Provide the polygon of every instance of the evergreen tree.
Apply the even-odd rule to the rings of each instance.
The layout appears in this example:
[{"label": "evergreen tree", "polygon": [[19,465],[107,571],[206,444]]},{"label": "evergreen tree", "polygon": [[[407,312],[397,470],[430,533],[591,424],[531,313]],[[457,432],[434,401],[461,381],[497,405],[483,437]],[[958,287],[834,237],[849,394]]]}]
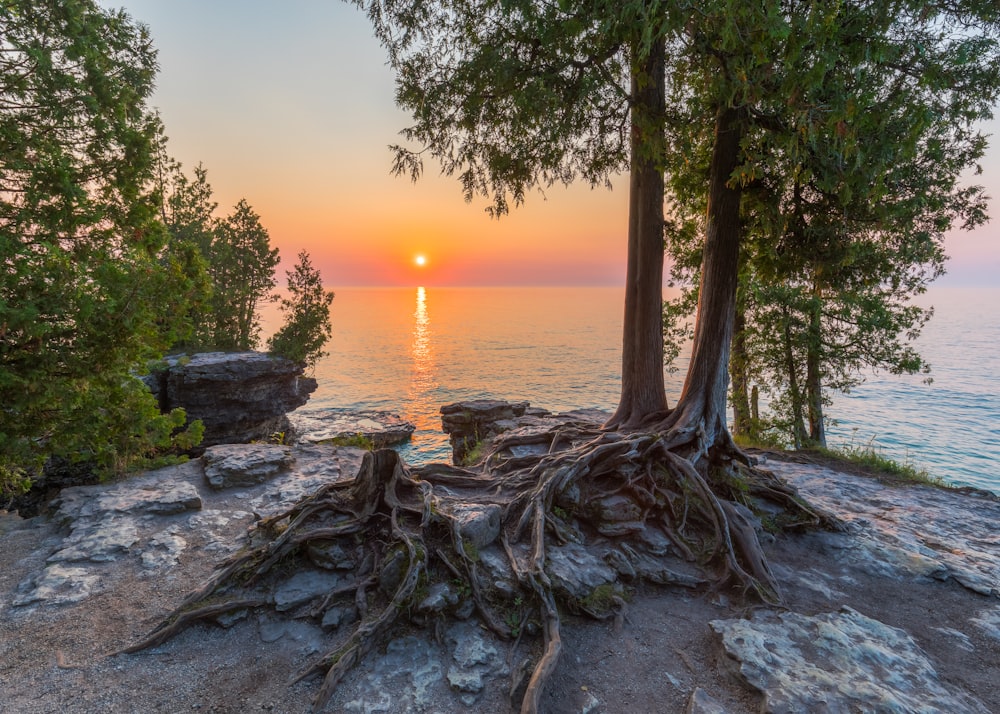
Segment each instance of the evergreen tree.
[{"label": "evergreen tree", "polygon": [[[153,181],[154,149],[160,121],[146,106],[157,65],[147,31],[119,11],[105,11],[89,0],[70,2],[10,0],[0,7],[0,357],[0,491],[17,487],[52,454],[112,468],[167,444],[174,420],[155,413],[153,400],[133,375],[184,333],[185,325],[178,315],[198,289],[188,263],[167,248],[167,236],[158,219]],[[119,430],[124,420],[131,425],[126,445]]]},{"label": "evergreen tree", "polygon": [[[744,328],[733,335],[732,375],[734,420],[738,432],[751,429],[750,381],[754,377],[771,396],[780,424],[795,445],[825,442],[823,422],[824,389],[849,389],[865,366],[909,373],[925,367],[908,342],[916,335],[929,314],[908,302],[943,270],[942,236],[956,221],[971,227],[985,218],[982,188],[961,186],[960,175],[976,164],[986,144],[974,125],[990,115],[998,84],[995,37],[965,33],[962,19],[929,13],[915,14],[845,5],[836,9],[842,48],[809,99],[816,106],[843,108],[837,117],[807,131],[790,121],[784,106],[761,109],[750,119],[742,150],[749,160],[740,170],[743,187],[739,320]],[[674,156],[674,196],[689,217],[700,208],[695,185],[710,137],[691,135],[689,125],[677,124],[683,150]],[[697,275],[690,234],[672,233],[668,243],[680,282]]]},{"label": "evergreen tree", "polygon": [[257,310],[259,304],[271,298],[271,292],[276,284],[274,274],[279,261],[279,251],[270,246],[269,234],[260,223],[260,218],[244,198],[235,205],[234,212],[218,223],[207,257],[213,289],[212,299],[213,345],[220,349],[251,350],[258,346],[260,328]]},{"label": "evergreen tree", "polygon": [[281,299],[281,309],[285,316],[284,325],[268,340],[268,351],[301,363],[313,369],[317,361],[327,354],[322,349],[332,336],[332,326],[330,320],[330,309],[335,293],[324,289],[319,271],[313,267],[307,252],[303,250],[298,254],[298,262],[292,270],[286,272],[289,297]]}]

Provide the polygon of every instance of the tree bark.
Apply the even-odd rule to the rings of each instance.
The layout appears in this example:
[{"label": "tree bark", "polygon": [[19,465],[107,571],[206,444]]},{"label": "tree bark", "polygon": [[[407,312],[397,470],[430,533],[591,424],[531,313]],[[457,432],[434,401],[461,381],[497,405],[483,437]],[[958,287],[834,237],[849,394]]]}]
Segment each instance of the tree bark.
[{"label": "tree bark", "polygon": [[798,384],[798,375],[794,352],[793,338],[791,332],[791,314],[786,304],[782,309],[783,319],[783,345],[786,375],[788,380],[790,404],[792,416],[792,426],[793,446],[797,449],[802,447],[807,438],[805,429],[802,404],[802,393]]},{"label": "tree bark", "polygon": [[663,370],[662,306],[664,200],[663,155],[665,100],[665,46],[662,39],[653,43],[647,56],[633,60],[631,127],[631,165],[629,195],[628,247],[622,359],[622,390],[618,408],[606,427],[636,427],[652,415],[665,412],[667,408]]},{"label": "tree bark", "polygon": [[678,405],[662,426],[683,437],[682,432],[699,433],[705,449],[730,440],[726,420],[726,409],[729,358],[734,322],[741,236],[740,213],[741,187],[729,181],[739,162],[743,122],[740,111],[734,108],[722,108],[716,113],[715,140],[710,168],[705,244],[703,252],[701,278],[691,360]]},{"label": "tree bark", "polygon": [[745,314],[742,306],[738,304],[735,311],[732,344],[732,350],[729,366],[732,383],[733,424],[733,433],[750,437],[754,437],[754,428],[749,395],[749,380],[747,374],[748,359],[746,344],[746,323]]},{"label": "tree bark", "polygon": [[821,345],[822,333],[821,317],[822,307],[822,292],[818,281],[814,283],[813,300],[810,306],[810,315],[807,354],[806,394],[809,425],[809,440],[811,445],[816,446],[826,447],[826,443],[822,400]]}]

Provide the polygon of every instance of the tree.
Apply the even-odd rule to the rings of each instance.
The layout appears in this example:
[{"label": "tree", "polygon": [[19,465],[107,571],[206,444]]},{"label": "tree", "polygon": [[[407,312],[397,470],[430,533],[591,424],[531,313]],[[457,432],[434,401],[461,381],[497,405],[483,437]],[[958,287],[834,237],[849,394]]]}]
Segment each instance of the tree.
[{"label": "tree", "polygon": [[[872,21],[886,22],[862,10],[840,9],[847,42],[823,84],[813,89],[813,102],[822,106],[844,105],[844,117],[810,132],[798,132],[777,113],[759,114],[743,149],[747,155],[770,158],[755,163],[744,189],[741,291],[730,371],[733,381],[734,422],[738,431],[754,430],[748,393],[751,375],[770,393],[794,444],[823,443],[823,388],[845,389],[855,384],[861,367],[885,368],[898,373],[923,370],[921,359],[900,337],[914,338],[928,313],[906,302],[943,270],[942,236],[957,219],[970,227],[985,219],[982,188],[961,186],[960,176],[980,159],[985,144],[974,123],[989,115],[990,103],[963,97],[973,91],[996,97],[997,73],[989,67],[990,43],[978,37],[961,37],[933,48],[935,35],[917,21],[897,30],[906,41],[886,39],[872,30]],[[669,243],[679,279],[698,273],[689,236],[675,234]],[[677,181],[678,196],[692,196],[692,178]],[[690,153],[675,159],[674,165],[691,167]],[[860,52],[881,62],[865,62]],[[952,56],[966,58],[954,66]],[[699,205],[689,200],[690,212]]]},{"label": "tree", "polygon": [[[119,467],[130,456],[147,454],[169,442],[171,418],[150,412],[153,397],[137,387],[136,374],[182,333],[185,325],[176,316],[197,289],[187,265],[166,247],[166,234],[158,220],[152,182],[153,146],[161,125],[146,105],[157,65],[147,32],[121,12],[102,10],[89,0],[71,2],[11,0],[0,5],[0,405],[0,491],[18,487],[52,454],[87,461],[105,469]],[[115,432],[127,414],[132,420],[131,440],[124,446]]]},{"label": "tree", "polygon": [[330,306],[334,298],[334,293],[324,289],[319,271],[313,267],[307,252],[303,250],[298,254],[298,262],[292,270],[286,272],[289,296],[281,300],[281,309],[285,314],[285,324],[268,340],[268,351],[288,358],[312,368],[320,358],[326,355],[323,348],[333,334],[330,319]]},{"label": "tree", "polygon": [[[939,14],[923,0],[887,4],[709,0],[683,4],[653,0],[581,3],[520,0],[441,0],[433,3],[357,0],[370,16],[398,77],[397,102],[415,118],[403,134],[411,145],[395,147],[395,171],[419,178],[427,155],[459,179],[466,197],[487,196],[497,216],[523,201],[529,189],[582,178],[595,185],[626,169],[629,174],[628,244],[621,401],[604,430],[574,423],[543,434],[513,433],[494,442],[476,471],[431,464],[412,475],[391,451],[368,455],[355,482],[331,486],[302,504],[261,524],[272,531],[259,546],[235,558],[136,649],[155,644],[195,619],[257,602],[237,587],[267,576],[273,565],[340,533],[382,544],[386,561],[402,563],[390,588],[371,605],[363,582],[351,591],[371,612],[350,636],[305,673],[326,677],[316,701],[321,707],[340,679],[417,599],[427,583],[462,579],[485,625],[503,637],[519,635],[509,623],[536,622],[546,641],[521,704],[522,712],[538,712],[543,684],[555,667],[561,648],[558,604],[599,617],[612,615],[623,591],[617,586],[581,599],[556,593],[545,566],[552,541],[585,543],[596,535],[642,548],[634,532],[655,527],[712,582],[731,584],[766,600],[780,601],[780,590],[760,547],[748,508],[769,500],[781,509],[778,526],[822,521],[789,487],[751,465],[730,439],[725,417],[728,358],[734,326],[743,231],[744,188],[775,159],[841,125],[836,153],[853,160],[850,92],[827,103],[843,54],[857,67],[896,61],[907,54],[887,51],[914,41],[962,55],[963,68],[913,73],[905,66],[884,69],[905,90],[922,83],[967,89],[972,80],[992,77],[998,17],[991,3],[960,0]],[[699,198],[704,204],[699,291],[691,363],[678,405],[668,412],[663,386],[662,295],[665,178],[685,177],[665,139],[675,135],[701,150],[707,171]],[[460,516],[470,504],[503,505],[500,537],[526,609],[507,601],[476,575],[477,547],[463,539]],[[982,28],[988,40],[963,46],[962,36]],[[878,40],[874,56],[864,53],[867,40]],[[766,153],[750,152],[761,141]],[[635,520],[622,522],[623,508]]]},{"label": "tree", "polygon": [[213,344],[216,348],[243,350],[253,349],[258,345],[260,328],[256,308],[263,301],[269,299],[271,291],[276,285],[274,274],[279,261],[279,251],[270,246],[268,231],[260,224],[260,218],[245,200],[241,199],[229,216],[219,222],[207,256],[213,289],[211,302],[213,325]]},{"label": "tree", "polygon": [[194,168],[194,178],[189,178],[184,174],[180,164],[167,157],[165,137],[158,145],[158,180],[161,197],[161,217],[170,235],[170,243],[175,251],[186,256],[190,262],[199,264],[199,274],[203,276],[205,299],[191,305],[188,315],[191,325],[190,333],[173,347],[184,349],[197,349],[212,346],[214,341],[214,321],[212,316],[210,299],[212,292],[207,256],[211,256],[217,222],[214,214],[218,205],[213,199],[213,190],[207,179],[207,170],[200,164]]}]

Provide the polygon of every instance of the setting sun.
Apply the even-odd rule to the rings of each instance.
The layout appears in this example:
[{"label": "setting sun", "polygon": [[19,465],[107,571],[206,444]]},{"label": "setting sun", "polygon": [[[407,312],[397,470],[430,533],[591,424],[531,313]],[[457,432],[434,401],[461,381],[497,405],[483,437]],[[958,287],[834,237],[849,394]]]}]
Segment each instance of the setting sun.
[{"label": "setting sun", "polygon": [[427,261],[427,257],[421,254],[414,257],[414,262],[418,267],[422,267],[426,265]]}]

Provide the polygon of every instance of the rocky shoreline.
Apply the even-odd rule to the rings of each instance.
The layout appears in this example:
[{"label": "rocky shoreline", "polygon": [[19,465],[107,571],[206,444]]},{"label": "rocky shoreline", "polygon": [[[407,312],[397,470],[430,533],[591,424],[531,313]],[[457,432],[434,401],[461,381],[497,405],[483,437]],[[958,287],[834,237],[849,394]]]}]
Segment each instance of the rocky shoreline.
[{"label": "rocky shoreline", "polygon": [[[544,702],[549,712],[610,712],[1000,711],[1000,535],[1000,501],[992,497],[918,485],[894,486],[820,465],[777,460],[773,455],[766,464],[811,502],[835,514],[847,525],[846,531],[784,534],[763,544],[785,593],[786,609],[756,608],[749,612],[733,594],[655,585],[637,576],[629,606],[618,621],[596,622],[567,616],[565,650]],[[360,449],[301,443],[295,447],[265,444],[213,446],[200,459],[112,484],[76,487],[63,491],[51,515],[25,520],[9,514],[0,517],[0,710],[15,712],[250,711],[307,712],[319,682],[289,683],[309,659],[347,631],[357,614],[349,607],[319,622],[244,611],[211,627],[195,627],[147,653],[112,655],[136,640],[208,576],[214,565],[245,544],[248,528],[259,518],[281,510],[329,480],[354,478],[364,454]],[[469,618],[398,631],[344,680],[326,711],[391,712],[509,711],[512,685],[537,652],[537,642],[526,636],[515,645],[496,639]],[[290,611],[353,567],[350,559],[329,555],[328,566],[290,577],[271,594],[277,609]],[[608,563],[568,547],[554,559],[553,579],[586,579]],[[534,412],[524,417],[544,422],[551,417]]]}]

